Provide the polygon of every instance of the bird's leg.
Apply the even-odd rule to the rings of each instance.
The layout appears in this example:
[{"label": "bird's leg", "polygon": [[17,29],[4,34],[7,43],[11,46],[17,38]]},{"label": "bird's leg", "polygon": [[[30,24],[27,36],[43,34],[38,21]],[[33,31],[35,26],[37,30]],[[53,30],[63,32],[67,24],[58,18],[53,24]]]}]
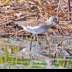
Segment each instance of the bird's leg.
[{"label": "bird's leg", "polygon": [[31,41],[30,46],[30,52],[32,48],[32,43],[33,39],[32,38],[34,35],[31,35],[31,40],[29,41]]},{"label": "bird's leg", "polygon": [[32,34],[31,37],[31,41],[30,46],[30,50],[31,52],[32,44]]},{"label": "bird's leg", "polygon": [[47,40],[48,36],[47,32],[45,32],[46,36],[45,38],[46,46],[48,45],[48,41]]},{"label": "bird's leg", "polygon": [[37,47],[36,50],[38,47],[38,35],[36,33],[37,41]]},{"label": "bird's leg", "polygon": [[35,34],[33,40],[36,40],[36,37]]}]

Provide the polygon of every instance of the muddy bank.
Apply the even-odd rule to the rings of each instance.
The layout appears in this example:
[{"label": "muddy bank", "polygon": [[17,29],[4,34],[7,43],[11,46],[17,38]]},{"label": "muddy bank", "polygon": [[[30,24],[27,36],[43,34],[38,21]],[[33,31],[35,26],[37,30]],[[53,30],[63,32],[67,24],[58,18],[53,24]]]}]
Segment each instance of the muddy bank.
[{"label": "muddy bank", "polygon": [[[25,21],[37,20],[35,19],[40,20],[44,20],[46,21],[50,16],[54,16],[56,17],[58,15],[58,21],[63,30],[62,30],[57,26],[54,24],[52,25],[51,30],[49,30],[47,31],[48,35],[54,35],[53,30],[56,34],[57,35],[63,35],[64,32],[64,35],[71,35],[70,31],[72,30],[72,22],[70,21],[68,21],[68,12],[65,4],[67,3],[64,1],[61,2],[61,5],[59,9],[58,9],[58,5],[59,2],[57,0],[55,1],[48,0],[50,1],[42,0],[39,5],[39,1],[37,0],[35,1],[31,0],[29,1],[23,1],[23,3],[21,4],[17,3],[19,2],[13,1],[11,3],[3,4],[0,5],[0,36],[6,37],[13,36],[30,36],[31,34],[25,31],[19,26],[16,24],[12,22],[11,21],[11,20],[18,21],[19,24],[19,22],[22,23]],[[38,36],[42,36],[46,33],[44,33]],[[58,10],[58,13],[57,12],[57,8]],[[72,3],[71,4],[72,6]]]}]

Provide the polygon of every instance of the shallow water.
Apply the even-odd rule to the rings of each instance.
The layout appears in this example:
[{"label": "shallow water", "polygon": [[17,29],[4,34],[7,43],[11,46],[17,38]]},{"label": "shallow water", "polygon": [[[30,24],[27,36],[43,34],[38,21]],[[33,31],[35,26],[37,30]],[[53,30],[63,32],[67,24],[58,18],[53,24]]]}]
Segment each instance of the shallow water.
[{"label": "shallow water", "polygon": [[[63,69],[65,68],[72,69],[72,63],[71,65],[72,61],[72,56],[68,55],[70,54],[64,49],[69,49],[70,51],[70,53],[72,53],[71,48],[72,50],[72,38],[69,36],[49,36],[48,39],[49,37],[48,45],[46,45],[46,43],[43,37],[41,39],[39,36],[39,42],[41,42],[37,47],[37,42],[35,41],[33,41],[32,48],[30,52],[30,40],[24,40],[21,38],[19,38],[19,41],[15,39],[11,38],[0,38],[0,69],[60,69],[64,68]],[[56,57],[54,57],[55,53],[54,54],[55,50],[57,50]],[[61,43],[60,46],[59,50],[58,47],[59,46],[56,46],[60,43]],[[65,54],[67,58],[65,60],[64,56]],[[48,49],[45,49],[46,46],[48,46]],[[63,66],[64,62],[66,62],[65,66],[64,64]]]}]

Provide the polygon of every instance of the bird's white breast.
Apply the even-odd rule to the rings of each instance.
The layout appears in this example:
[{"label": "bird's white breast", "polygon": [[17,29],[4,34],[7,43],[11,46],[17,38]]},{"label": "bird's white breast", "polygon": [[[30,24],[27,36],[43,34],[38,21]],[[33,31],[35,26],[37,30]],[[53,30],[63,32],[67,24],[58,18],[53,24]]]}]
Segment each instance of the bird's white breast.
[{"label": "bird's white breast", "polygon": [[35,27],[27,26],[28,27],[23,26],[23,28],[24,30],[34,34],[40,34],[44,32],[45,32],[45,30],[39,26],[33,26]]}]

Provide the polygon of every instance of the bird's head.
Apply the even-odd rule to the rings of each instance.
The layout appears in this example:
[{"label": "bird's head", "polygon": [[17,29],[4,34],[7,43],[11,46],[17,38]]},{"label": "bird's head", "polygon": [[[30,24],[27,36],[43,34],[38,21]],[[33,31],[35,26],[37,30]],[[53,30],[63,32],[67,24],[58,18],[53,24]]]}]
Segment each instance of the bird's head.
[{"label": "bird's head", "polygon": [[56,17],[52,16],[51,16],[48,21],[52,23],[55,23],[56,24],[62,29],[60,25],[58,24],[57,19]]}]

